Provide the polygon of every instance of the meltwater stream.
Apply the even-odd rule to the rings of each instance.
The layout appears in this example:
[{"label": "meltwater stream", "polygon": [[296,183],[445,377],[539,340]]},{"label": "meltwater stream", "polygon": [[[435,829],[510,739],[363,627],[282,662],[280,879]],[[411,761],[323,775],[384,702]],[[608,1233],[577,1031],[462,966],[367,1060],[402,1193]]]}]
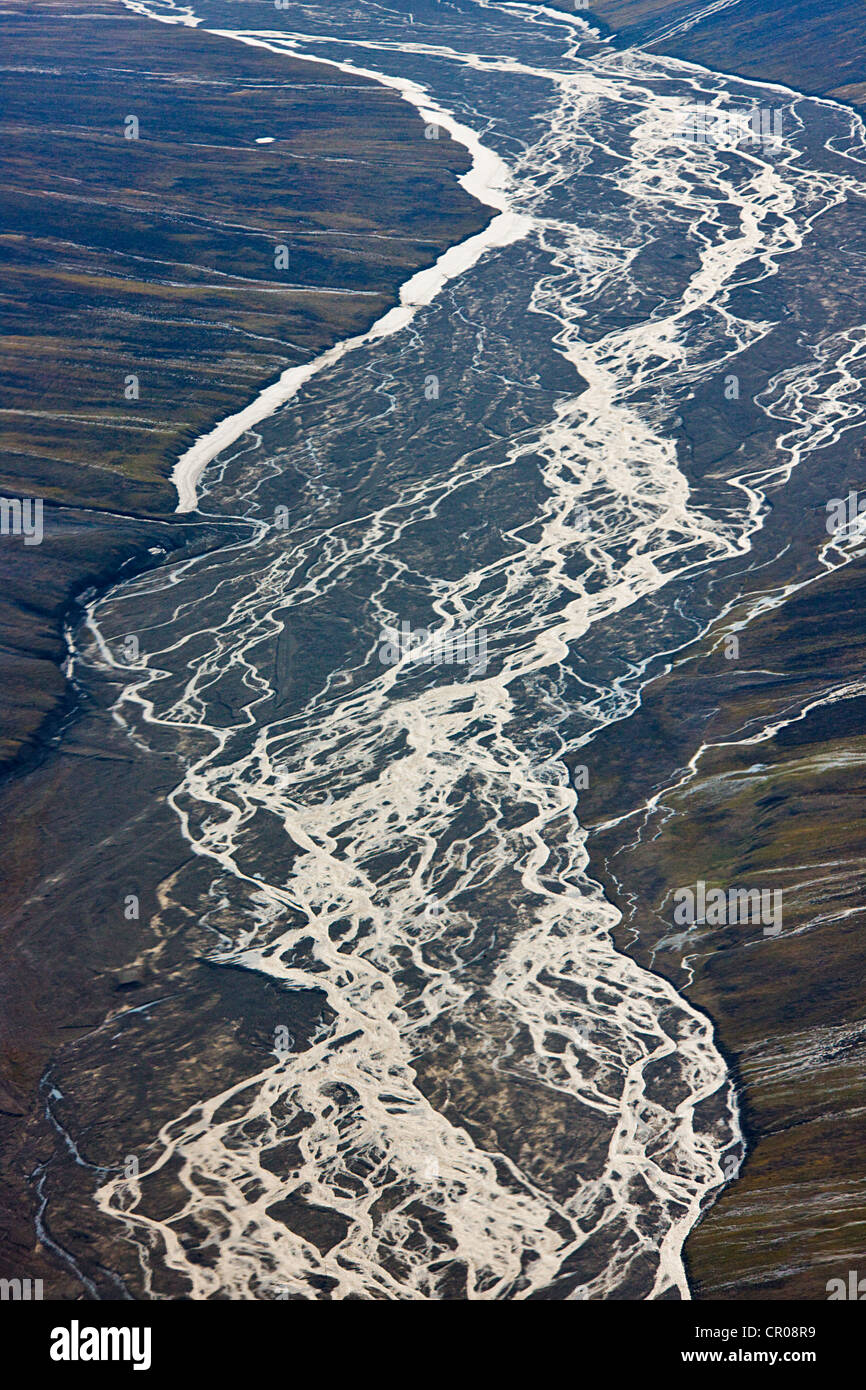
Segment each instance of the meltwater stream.
[{"label": "meltwater stream", "polygon": [[[379,1298],[688,1297],[681,1244],[741,1150],[735,1098],[709,1022],[669,985],[614,949],[609,933],[618,915],[588,875],[578,795],[561,758],[580,747],[591,777],[593,733],[633,709],[650,662],[693,638],[709,615],[689,609],[690,585],[708,566],[747,555],[765,517],[764,498],[808,452],[799,437],[749,473],[742,453],[728,475],[687,482],[675,447],[678,403],[710,376],[719,379],[772,325],[731,305],[742,286],[770,281],[820,216],[860,184],[860,127],[845,109],[603,45],[581,21],[524,6],[426,3],[409,13],[360,0],[347,7],[203,2],[191,8],[147,3],[134,9],[385,78],[419,106],[475,133],[476,180],[487,179],[509,232],[423,281],[392,330],[353,344],[215,441],[227,446],[206,468],[203,448],[180,480],[183,501],[230,524],[239,540],[124,583],[93,604],[71,654],[80,679],[116,683],[113,715],[139,748],[177,757],[182,775],[170,800],[193,856],[160,890],[162,927],[176,910],[195,916],[210,964],[266,977],[283,992],[271,1055],[228,1090],[209,1086],[204,1063],[195,1102],[165,1119],[138,1171],[100,1183],[95,1202],[137,1253],[144,1291],[160,1297],[159,1268],[170,1269],[190,1296]],[[682,138],[692,104],[782,111],[781,136],[734,150]],[[313,1029],[292,1029],[296,1003],[318,999]],[[786,421],[797,412],[796,364],[785,378]],[[148,1194],[171,1171],[158,1204]]]}]

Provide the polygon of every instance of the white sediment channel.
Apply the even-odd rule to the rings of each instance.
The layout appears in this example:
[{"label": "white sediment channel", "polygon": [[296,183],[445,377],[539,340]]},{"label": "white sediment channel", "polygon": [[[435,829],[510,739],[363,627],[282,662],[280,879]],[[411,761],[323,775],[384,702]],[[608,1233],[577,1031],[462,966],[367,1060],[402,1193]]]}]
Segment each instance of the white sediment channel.
[{"label": "white sediment channel", "polygon": [[[421,476],[411,468],[417,422],[399,412],[411,392],[383,394],[364,412],[356,406],[372,377],[359,371],[345,409],[389,420],[390,449],[409,452],[395,500],[329,525],[293,549],[261,527],[212,586],[194,586],[196,560],[138,580],[90,609],[96,662],[117,670],[112,642],[130,629],[123,606],[149,599],[174,609],[148,634],[140,669],[117,701],[116,716],[142,742],[183,733],[198,748],[170,801],[190,845],[228,895],[246,895],[251,924],[223,955],[290,990],[323,992],[335,1020],[309,1046],[176,1116],[159,1133],[156,1158],[135,1179],[106,1182],[97,1199],[139,1249],[147,1280],[162,1262],[188,1280],[193,1297],[255,1297],[264,1282],[305,1299],[324,1277],[337,1297],[437,1298],[442,1264],[463,1267],[468,1298],[526,1297],[551,1286],[570,1259],[585,1281],[567,1297],[614,1297],[631,1282],[647,1297],[688,1295],[681,1246],[741,1141],[735,1099],[709,1022],[669,985],[614,949],[609,935],[618,915],[590,880],[576,797],[562,767],[576,710],[594,732],[636,707],[653,640],[614,677],[575,668],[574,652],[669,583],[748,550],[763,517],[766,487],[780,483],[808,452],[808,439],[780,437],[777,465],[736,479],[723,516],[700,508],[679,465],[668,419],[646,399],[722,373],[770,325],[738,317],[729,302],[736,285],[774,275],[781,258],[802,246],[813,220],[846,195],[837,175],[804,168],[794,144],[729,160],[676,146],[688,94],[723,103],[726,83],[692,68],[679,87],[671,65],[635,53],[580,60],[580,21],[528,11],[510,22],[554,36],[541,57],[481,56],[412,31],[409,43],[372,7],[381,37],[220,30],[226,37],[330,65],[389,85],[472,152],[464,187],[499,212],[487,228],[405,283],[399,304],[370,329],[284,376],[194,445],[175,468],[180,510],[193,510],[208,461],[252,431],[323,371],[344,372],[403,330],[496,249],[521,288],[525,326],[550,321],[551,354],[573,366],[582,383],[557,398],[544,422],[460,451]],[[280,636],[287,606],[326,617],[346,594],[362,594],[374,628],[398,623],[406,575],[445,628],[458,622],[491,633],[491,668],[414,687],[408,658],[388,668],[360,649],[293,713],[260,720],[258,709],[278,694],[274,663],[259,648]],[[542,1109],[566,1105],[603,1129],[592,1168],[540,1176],[535,1156],[505,1156],[428,1098],[417,1077],[426,1040],[453,1026],[490,1089],[521,1077]],[[495,559],[423,575],[401,547],[461,494],[535,461],[538,496]],[[332,58],[338,42],[398,69],[402,52],[472,76],[539,83],[550,100],[530,139],[502,140],[497,154],[418,80]],[[347,1233],[325,1251],[269,1213],[285,1188],[261,1160],[264,1149],[286,1142],[286,1113],[308,1116],[295,1177],[311,1206],[337,1214]],[[556,191],[580,171],[590,145],[627,209],[578,224]],[[484,988],[442,962],[474,940],[471,899],[501,918],[502,943]],[[664,297],[641,283],[640,254],[651,235],[687,248],[681,280]],[[173,1216],[148,1217],[141,1195],[168,1164],[175,1166],[186,1200]],[[619,325],[586,332],[587,307],[612,287],[642,309]],[[459,403],[468,430],[512,367],[495,360],[478,396]],[[213,1233],[213,1261],[191,1260],[180,1236],[189,1214]],[[254,516],[259,487],[282,466],[266,456],[242,478],[241,500]],[[286,851],[275,864],[257,852],[256,825],[282,826]],[[315,441],[323,451],[347,429],[336,392]],[[683,1095],[671,1102],[652,1082],[659,1066],[676,1067]],[[241,714],[227,723],[238,689],[217,700],[223,677],[249,693]],[[190,24],[194,12],[134,4],[138,12]],[[416,1217],[419,1200],[444,1231],[440,1243]],[[465,41],[489,54],[497,36],[470,29]],[[716,1097],[718,1117],[700,1120],[701,1103]],[[612,130],[597,115],[607,102],[618,114]],[[487,331],[476,303],[470,339]],[[591,506],[591,536],[577,516]],[[527,242],[526,267],[511,246]]]}]

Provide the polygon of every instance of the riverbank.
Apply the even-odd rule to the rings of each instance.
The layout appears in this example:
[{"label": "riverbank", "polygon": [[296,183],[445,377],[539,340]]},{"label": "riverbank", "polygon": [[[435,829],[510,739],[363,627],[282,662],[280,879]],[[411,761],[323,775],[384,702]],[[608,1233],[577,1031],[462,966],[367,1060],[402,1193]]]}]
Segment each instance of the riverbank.
[{"label": "riverbank", "polygon": [[585,19],[618,48],[636,46],[728,74],[762,82],[776,83],[810,95],[824,96],[866,110],[866,11],[859,0],[799,0],[795,7],[787,0],[728,0],[727,4],[707,5],[701,10],[682,0],[589,0],[588,6],[577,0],[548,0],[548,6]]},{"label": "riverbank", "polygon": [[[624,916],[616,936],[621,948],[671,981],[714,1020],[717,1037],[738,1084],[748,1148],[745,1164],[693,1232],[685,1246],[691,1286],[697,1298],[824,1299],[829,1278],[844,1278],[862,1259],[866,1195],[863,1104],[866,1037],[861,982],[866,969],[860,865],[866,826],[864,703],[858,691],[866,640],[859,600],[866,587],[866,566],[862,559],[812,585],[742,630],[737,660],[726,660],[721,628],[648,689],[637,715],[593,751],[602,774],[587,804],[594,866]],[[735,887],[778,893],[778,922],[720,919],[677,924],[674,894],[703,881],[706,895]],[[658,803],[616,828],[603,822],[622,805],[642,805],[655,796]]]}]

